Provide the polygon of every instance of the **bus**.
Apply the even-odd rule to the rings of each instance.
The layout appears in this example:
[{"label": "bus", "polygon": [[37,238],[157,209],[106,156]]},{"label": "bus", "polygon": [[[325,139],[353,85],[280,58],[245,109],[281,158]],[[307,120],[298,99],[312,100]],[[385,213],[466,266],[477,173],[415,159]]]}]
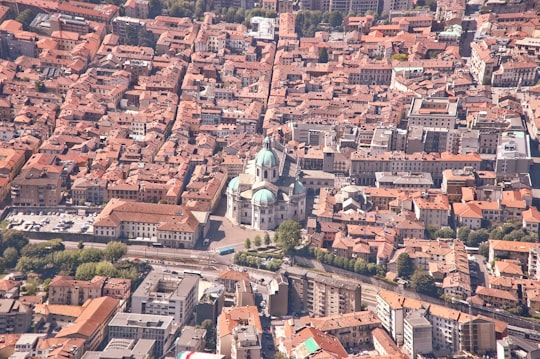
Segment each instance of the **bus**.
[{"label": "bus", "polygon": [[183,273],[185,275],[195,275],[202,278],[202,275],[200,271],[190,270],[184,270]]},{"label": "bus", "polygon": [[219,251],[219,255],[226,255],[232,253],[234,253],[235,250],[234,247],[227,247],[229,248],[224,248],[220,250]]}]

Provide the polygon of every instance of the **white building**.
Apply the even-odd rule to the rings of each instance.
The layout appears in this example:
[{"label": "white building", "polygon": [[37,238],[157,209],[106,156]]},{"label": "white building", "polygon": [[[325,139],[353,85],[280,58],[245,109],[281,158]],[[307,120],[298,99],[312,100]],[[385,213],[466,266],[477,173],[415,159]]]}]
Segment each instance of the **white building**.
[{"label": "white building", "polygon": [[299,168],[293,159],[288,156],[286,149],[278,151],[272,147],[270,137],[265,137],[263,144],[263,148],[257,155],[254,161],[249,162],[247,171],[239,176],[234,178],[230,181],[226,191],[227,197],[227,211],[226,215],[233,223],[250,225],[255,229],[263,230],[274,229],[283,221],[288,220],[303,221],[306,217],[306,191],[299,179]]},{"label": "white building", "polygon": [[149,273],[145,279],[134,292],[132,298],[132,313],[172,316],[176,325],[181,326],[189,320],[193,314],[198,301],[198,293],[199,277],[192,275],[187,275],[183,277],[176,275],[170,275],[160,272],[154,271]]}]

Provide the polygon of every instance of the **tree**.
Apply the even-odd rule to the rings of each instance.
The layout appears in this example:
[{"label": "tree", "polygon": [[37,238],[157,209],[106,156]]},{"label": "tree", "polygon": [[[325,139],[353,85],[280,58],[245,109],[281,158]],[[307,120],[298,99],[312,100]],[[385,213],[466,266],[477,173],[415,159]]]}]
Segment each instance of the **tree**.
[{"label": "tree", "polygon": [[448,227],[446,227],[438,229],[435,233],[435,237],[438,238],[455,238],[456,236],[455,231]]},{"label": "tree", "polygon": [[35,278],[29,278],[26,282],[25,287],[27,296],[28,295],[36,295],[39,288],[39,279]]},{"label": "tree", "polygon": [[121,242],[115,241],[108,243],[103,252],[104,252],[104,257],[108,260],[114,263],[125,255],[127,254],[127,245]]},{"label": "tree", "polygon": [[250,238],[246,238],[245,242],[244,243],[244,248],[248,250],[251,248],[251,242]]},{"label": "tree", "polygon": [[4,272],[5,270],[5,261],[4,259],[0,257],[0,274]]},{"label": "tree", "polygon": [[289,254],[293,252],[295,248],[300,244],[301,236],[301,225],[297,222],[292,220],[288,220],[281,223],[278,228],[276,232],[278,239],[278,243],[282,249],[285,254]]},{"label": "tree", "polygon": [[435,285],[435,281],[433,277],[428,273],[420,269],[416,269],[410,280],[410,287],[414,290],[419,293],[428,295],[436,297],[437,295],[437,289]]},{"label": "tree", "polygon": [[216,347],[216,328],[213,321],[210,319],[205,319],[201,324],[201,328],[206,330],[205,342],[205,348],[213,351]]},{"label": "tree", "polygon": [[149,18],[154,18],[157,16],[161,15],[162,9],[161,1],[159,0],[149,0]]},{"label": "tree", "polygon": [[329,20],[330,26],[334,27],[338,27],[342,25],[343,19],[343,14],[339,11],[331,11],[329,15]]},{"label": "tree", "polygon": [[78,248],[80,250],[84,249],[84,243],[81,239],[78,243],[77,249]]},{"label": "tree", "polygon": [[458,230],[458,238],[463,242],[467,242],[468,237],[471,231],[471,229],[467,227],[459,227]]},{"label": "tree", "polygon": [[14,247],[19,253],[29,242],[28,238],[21,232],[14,230],[6,230],[2,235],[2,248],[5,249],[9,247]]},{"label": "tree", "polygon": [[395,54],[391,56],[391,59],[394,60],[402,62],[404,62],[408,60],[408,56],[407,54],[403,54],[399,53],[400,54]]},{"label": "tree", "polygon": [[100,262],[103,258],[104,254],[102,250],[95,248],[85,248],[80,251],[79,256],[79,262],[81,263],[96,262]]},{"label": "tree", "polygon": [[484,256],[486,258],[490,257],[489,256],[489,244],[486,242],[480,243],[478,251],[480,255]]},{"label": "tree", "polygon": [[328,57],[328,51],[326,47],[321,47],[319,50],[319,57],[318,62],[321,63],[328,63],[329,58]]},{"label": "tree", "polygon": [[264,243],[267,247],[268,246],[271,244],[271,239],[268,233],[265,233],[264,238]]},{"label": "tree", "polygon": [[471,247],[476,247],[481,243],[488,240],[489,238],[489,232],[485,229],[478,229],[480,230],[472,231],[469,235],[467,241],[467,245]]},{"label": "tree", "polygon": [[23,29],[28,32],[31,23],[34,17],[34,13],[31,10],[27,9],[19,13],[19,15],[14,19],[19,22],[23,25]]},{"label": "tree", "polygon": [[256,235],[254,238],[254,244],[256,247],[260,247],[262,243],[261,238],[259,235]]},{"label": "tree", "polygon": [[117,273],[116,269],[112,263],[107,261],[102,261],[98,263],[97,262],[95,269],[95,274],[101,276],[112,277],[116,277]]},{"label": "tree", "polygon": [[19,254],[16,248],[12,247],[9,247],[4,250],[3,254],[3,258],[5,263],[5,266],[9,268],[13,268],[16,266],[19,255]]},{"label": "tree", "polygon": [[367,267],[367,265],[363,259],[359,258],[358,258],[355,263],[354,266],[354,272],[360,274],[366,274],[368,270]]},{"label": "tree", "polygon": [[397,271],[398,276],[404,279],[409,279],[412,274],[413,274],[414,270],[414,263],[412,259],[410,257],[408,253],[404,252],[398,256],[397,263]]},{"label": "tree", "polygon": [[97,264],[92,262],[88,263],[83,263],[77,268],[75,276],[75,279],[80,280],[89,280],[93,278],[96,274],[96,268]]}]

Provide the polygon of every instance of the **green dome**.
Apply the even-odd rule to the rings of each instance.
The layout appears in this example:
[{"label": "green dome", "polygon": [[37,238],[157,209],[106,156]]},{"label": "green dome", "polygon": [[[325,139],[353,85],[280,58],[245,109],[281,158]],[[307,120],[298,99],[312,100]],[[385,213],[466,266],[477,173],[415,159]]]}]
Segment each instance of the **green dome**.
[{"label": "green dome", "polygon": [[298,180],[297,180],[294,182],[293,193],[295,195],[301,194],[305,192],[305,188],[303,184]]},{"label": "green dome", "polygon": [[235,176],[237,177],[232,178],[228,185],[228,189],[230,189],[234,192],[238,191],[239,185],[239,176]]},{"label": "green dome", "polygon": [[277,154],[271,149],[263,148],[257,155],[255,160],[257,166],[268,167],[274,167],[278,166],[279,160]]},{"label": "green dome", "polygon": [[253,197],[253,202],[256,203],[263,205],[271,204],[275,202],[275,197],[273,193],[269,190],[264,188],[258,191],[257,191]]}]

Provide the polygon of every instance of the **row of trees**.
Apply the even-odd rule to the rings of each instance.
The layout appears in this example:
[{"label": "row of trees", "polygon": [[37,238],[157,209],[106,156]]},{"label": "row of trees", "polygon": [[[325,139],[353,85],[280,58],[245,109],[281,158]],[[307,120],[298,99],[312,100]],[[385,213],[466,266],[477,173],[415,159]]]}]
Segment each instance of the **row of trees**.
[{"label": "row of trees", "polygon": [[257,255],[244,252],[237,252],[234,256],[234,263],[238,265],[246,266],[254,268],[270,270],[271,271],[278,271],[282,264],[282,260],[275,258],[269,261],[265,260]]},{"label": "row of trees", "polygon": [[337,256],[330,252],[319,248],[310,247],[303,253],[301,253],[322,263],[335,266],[358,274],[384,277],[385,273],[385,267],[373,263],[367,263],[362,259],[346,258]]},{"label": "row of trees", "polygon": [[270,237],[268,233],[265,233],[264,238],[263,240],[259,235],[257,235],[253,238],[253,242],[250,238],[246,238],[245,243],[244,241],[244,246],[247,250],[251,249],[253,244],[256,248],[262,247],[260,246],[264,243],[265,246],[269,246],[272,242]]}]

